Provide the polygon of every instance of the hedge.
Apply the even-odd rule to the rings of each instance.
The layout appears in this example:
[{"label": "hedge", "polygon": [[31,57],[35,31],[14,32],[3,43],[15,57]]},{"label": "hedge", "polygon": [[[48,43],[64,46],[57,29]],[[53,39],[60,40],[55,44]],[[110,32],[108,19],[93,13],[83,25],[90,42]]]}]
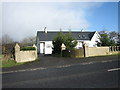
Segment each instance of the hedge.
[{"label": "hedge", "polygon": [[28,47],[23,47],[19,50],[24,51],[35,50],[37,49],[35,47],[27,46]]}]

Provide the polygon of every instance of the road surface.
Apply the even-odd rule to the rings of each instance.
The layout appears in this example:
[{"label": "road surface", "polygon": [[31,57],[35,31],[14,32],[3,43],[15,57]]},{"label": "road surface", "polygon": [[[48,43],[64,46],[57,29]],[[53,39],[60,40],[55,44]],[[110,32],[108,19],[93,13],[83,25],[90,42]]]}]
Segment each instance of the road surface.
[{"label": "road surface", "polygon": [[105,62],[87,63],[81,64],[67,65],[55,67],[39,69],[39,68],[29,70],[25,71],[23,69],[23,71],[3,73],[2,76],[2,82],[3,88],[118,88],[119,84],[120,84],[119,79],[120,81],[119,75],[120,77],[120,73],[117,73],[120,71],[119,62],[118,60],[112,60],[114,61]]}]

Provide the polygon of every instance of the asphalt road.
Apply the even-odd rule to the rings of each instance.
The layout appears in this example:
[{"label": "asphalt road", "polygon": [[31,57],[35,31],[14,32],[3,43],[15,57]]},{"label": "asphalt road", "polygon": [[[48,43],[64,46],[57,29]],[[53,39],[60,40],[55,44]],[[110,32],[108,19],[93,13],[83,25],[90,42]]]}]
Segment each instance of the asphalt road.
[{"label": "asphalt road", "polygon": [[120,77],[119,79],[120,73],[117,73],[120,71],[120,67],[118,66],[119,61],[115,60],[114,61],[106,62],[89,63],[87,64],[77,64],[59,67],[54,67],[42,69],[37,69],[25,71],[17,72],[6,73],[2,74],[2,84],[3,88],[118,88],[119,85],[120,87],[120,81],[119,83]]}]

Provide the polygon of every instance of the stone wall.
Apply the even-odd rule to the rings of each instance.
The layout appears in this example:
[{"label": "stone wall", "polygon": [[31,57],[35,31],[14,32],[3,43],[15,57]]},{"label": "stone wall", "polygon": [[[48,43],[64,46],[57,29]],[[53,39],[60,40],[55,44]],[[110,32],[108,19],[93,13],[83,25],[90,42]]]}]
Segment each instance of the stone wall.
[{"label": "stone wall", "polygon": [[73,57],[79,58],[80,57],[84,57],[84,49],[83,48],[79,48],[81,49],[71,50],[71,52],[70,56]]},{"label": "stone wall", "polygon": [[62,52],[62,56],[65,57],[73,57],[77,58],[84,57],[84,49],[82,48],[78,49],[68,50],[63,50]]},{"label": "stone wall", "polygon": [[107,55],[109,54],[109,47],[89,47],[86,51],[86,57],[90,56],[94,56]]},{"label": "stone wall", "polygon": [[90,47],[86,46],[86,43],[83,47],[83,48],[72,50],[63,50],[62,52],[62,56],[65,57],[73,57],[78,58],[85,57],[98,56],[106,55],[117,54],[119,51],[120,53],[120,46],[116,46],[104,47]]},{"label": "stone wall", "polygon": [[34,45],[32,46],[36,48],[36,50],[28,51],[20,51],[20,46],[17,44],[16,43],[15,50],[15,59],[17,63],[22,62],[26,62],[33,61],[37,59],[37,47]]},{"label": "stone wall", "polygon": [[118,53],[120,50],[120,46],[104,47],[89,47],[85,46],[85,57],[95,56],[108,55]]}]

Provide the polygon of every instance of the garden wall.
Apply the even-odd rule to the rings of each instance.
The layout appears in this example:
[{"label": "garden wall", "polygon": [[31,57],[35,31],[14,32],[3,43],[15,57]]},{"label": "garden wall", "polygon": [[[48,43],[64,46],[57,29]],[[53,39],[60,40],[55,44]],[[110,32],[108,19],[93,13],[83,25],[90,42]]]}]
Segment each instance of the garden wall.
[{"label": "garden wall", "polygon": [[76,57],[74,58],[84,57],[84,52],[83,48],[81,48],[79,49],[67,50],[63,50],[62,52],[62,56],[65,57]]},{"label": "garden wall", "polygon": [[71,50],[63,50],[62,52],[62,56],[67,57],[73,57],[77,58],[84,57],[99,56],[106,55],[117,54],[120,50],[120,46],[116,46],[104,47],[92,47],[84,46],[83,48]]},{"label": "garden wall", "polygon": [[86,57],[93,56],[108,55],[109,53],[109,47],[90,47],[88,48],[87,48],[85,52],[86,52],[85,55],[86,53]]},{"label": "garden wall", "polygon": [[89,47],[85,46],[85,57],[95,56],[108,55],[114,54],[119,52],[120,50],[120,46],[116,46],[104,47]]},{"label": "garden wall", "polygon": [[29,51],[31,50],[27,51],[20,51],[20,46],[17,44],[16,43],[15,50],[15,58],[16,62],[19,62],[17,63],[22,62],[26,62],[33,61],[37,59],[37,47],[34,45],[32,46],[36,48],[36,50]]}]

